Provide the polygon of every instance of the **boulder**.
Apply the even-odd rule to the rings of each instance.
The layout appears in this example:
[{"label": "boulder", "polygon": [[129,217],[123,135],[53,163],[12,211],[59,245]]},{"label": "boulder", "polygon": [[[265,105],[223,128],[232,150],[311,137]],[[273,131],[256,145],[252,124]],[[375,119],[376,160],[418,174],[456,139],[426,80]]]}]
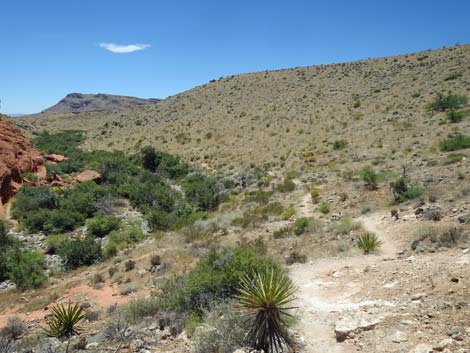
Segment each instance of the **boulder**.
[{"label": "boulder", "polygon": [[355,315],[354,317],[350,317],[344,318],[335,323],[335,332],[337,341],[340,342],[352,337],[356,333],[373,329],[374,327],[382,321],[382,319],[378,317],[363,316],[359,315]]},{"label": "boulder", "polygon": [[49,154],[45,156],[46,159],[49,164],[55,164],[63,161],[68,160],[68,158],[62,155],[58,154]]},{"label": "boulder", "polygon": [[88,182],[89,181],[93,181],[97,183],[101,183],[101,174],[95,171],[91,170],[86,170],[75,176],[74,181],[78,183]]}]

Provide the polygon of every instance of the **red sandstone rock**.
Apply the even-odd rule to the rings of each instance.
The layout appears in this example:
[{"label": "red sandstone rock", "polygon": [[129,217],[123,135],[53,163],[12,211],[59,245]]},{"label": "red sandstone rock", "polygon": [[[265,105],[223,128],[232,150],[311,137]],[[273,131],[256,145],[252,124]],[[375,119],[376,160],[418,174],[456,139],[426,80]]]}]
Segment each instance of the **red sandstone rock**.
[{"label": "red sandstone rock", "polygon": [[52,164],[55,164],[63,161],[68,160],[68,158],[62,155],[58,154],[48,154],[50,155],[46,155],[45,157],[48,162],[52,162]]},{"label": "red sandstone rock", "polygon": [[18,129],[3,116],[0,115],[0,218],[5,216],[5,205],[18,190],[22,182],[22,178],[21,174],[29,172],[43,174],[45,170],[44,165],[44,161],[40,153],[34,147],[31,142],[24,137]]}]

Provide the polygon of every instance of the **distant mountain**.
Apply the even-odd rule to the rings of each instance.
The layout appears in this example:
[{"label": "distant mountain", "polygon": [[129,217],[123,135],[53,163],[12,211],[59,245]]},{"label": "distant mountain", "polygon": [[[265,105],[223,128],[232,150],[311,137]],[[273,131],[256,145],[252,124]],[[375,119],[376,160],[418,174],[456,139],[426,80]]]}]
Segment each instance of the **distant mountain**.
[{"label": "distant mountain", "polygon": [[70,112],[75,113],[82,112],[126,109],[134,107],[158,103],[160,99],[145,99],[133,97],[104,94],[92,94],[70,93],[55,105],[42,111],[41,114],[69,113]]}]

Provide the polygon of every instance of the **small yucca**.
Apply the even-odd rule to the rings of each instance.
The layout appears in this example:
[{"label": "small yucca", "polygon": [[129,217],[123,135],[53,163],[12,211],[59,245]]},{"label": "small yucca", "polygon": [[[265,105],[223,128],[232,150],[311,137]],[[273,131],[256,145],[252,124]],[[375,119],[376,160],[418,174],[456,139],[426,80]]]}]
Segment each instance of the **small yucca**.
[{"label": "small yucca", "polygon": [[73,335],[77,335],[79,333],[78,331],[77,324],[83,319],[85,315],[85,311],[82,306],[77,303],[73,305],[69,301],[68,305],[60,304],[54,306],[50,309],[51,315],[45,319],[48,326],[48,328],[44,328],[44,330],[48,336],[60,338],[67,338]]},{"label": "small yucca", "polygon": [[294,308],[289,305],[295,299],[294,295],[296,288],[288,275],[284,272],[272,269],[266,269],[264,272],[257,273],[252,276],[246,276],[242,279],[238,295],[239,307],[244,310],[250,315],[254,317],[253,324],[246,336],[247,343],[254,349],[263,350],[267,353],[280,351],[283,346],[292,346],[292,342],[288,336],[286,320],[287,317],[293,317],[287,312]]},{"label": "small yucca", "polygon": [[359,236],[358,241],[358,247],[364,251],[364,254],[369,254],[379,249],[382,244],[382,243],[375,234],[370,232],[366,232],[366,233]]}]

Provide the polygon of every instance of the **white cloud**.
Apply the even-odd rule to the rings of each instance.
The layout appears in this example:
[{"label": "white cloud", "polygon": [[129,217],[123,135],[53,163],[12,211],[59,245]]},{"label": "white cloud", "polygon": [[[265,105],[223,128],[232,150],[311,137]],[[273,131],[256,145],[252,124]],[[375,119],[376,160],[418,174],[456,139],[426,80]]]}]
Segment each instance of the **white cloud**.
[{"label": "white cloud", "polygon": [[147,48],[151,47],[151,45],[147,44],[137,44],[123,45],[119,45],[111,43],[100,43],[99,45],[100,47],[105,49],[114,53],[129,53],[146,49]]}]

